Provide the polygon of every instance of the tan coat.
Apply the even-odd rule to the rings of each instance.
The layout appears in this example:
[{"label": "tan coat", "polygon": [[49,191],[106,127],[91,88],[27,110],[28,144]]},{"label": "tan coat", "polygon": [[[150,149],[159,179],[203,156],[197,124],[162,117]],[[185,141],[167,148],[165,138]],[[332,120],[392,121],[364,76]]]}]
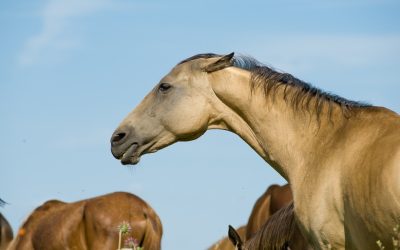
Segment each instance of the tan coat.
[{"label": "tan coat", "polygon": [[400,215],[400,116],[394,112],[385,108],[365,105],[325,93],[287,74],[277,72],[246,58],[233,58],[233,54],[222,57],[217,55],[208,54],[196,56],[184,61],[173,68],[130,114],[122,122],[111,138],[112,154],[124,164],[136,164],[143,154],[152,153],[178,141],[194,140],[210,129],[224,129],[235,133],[253,148],[256,152],[292,185],[295,214],[299,222],[300,229],[316,249],[376,249],[376,241],[380,240],[388,247],[391,243],[391,233]]}]

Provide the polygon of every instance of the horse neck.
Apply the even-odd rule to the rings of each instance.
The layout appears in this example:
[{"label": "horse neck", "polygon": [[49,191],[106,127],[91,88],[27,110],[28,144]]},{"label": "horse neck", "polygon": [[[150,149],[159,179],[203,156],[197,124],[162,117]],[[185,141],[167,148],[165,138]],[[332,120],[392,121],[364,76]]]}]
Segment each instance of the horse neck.
[{"label": "horse neck", "polygon": [[211,74],[212,87],[221,104],[217,108],[223,121],[213,127],[226,129],[239,135],[266,161],[288,181],[293,182],[296,176],[300,176],[306,173],[318,150],[322,150],[323,146],[332,139],[332,132],[340,127],[341,122],[332,123],[331,118],[335,119],[339,115],[338,107],[333,106],[332,110],[328,112],[329,107],[324,106],[323,111],[317,119],[313,112],[299,111],[289,102],[285,100],[284,88],[278,88],[273,95],[265,95],[262,88],[251,89],[251,72],[232,67]]}]

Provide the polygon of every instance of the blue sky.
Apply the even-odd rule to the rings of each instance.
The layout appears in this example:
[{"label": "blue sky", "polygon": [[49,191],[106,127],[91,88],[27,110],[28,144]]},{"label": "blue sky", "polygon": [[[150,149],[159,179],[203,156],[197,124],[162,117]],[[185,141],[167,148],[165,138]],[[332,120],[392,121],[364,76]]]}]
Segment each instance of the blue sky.
[{"label": "blue sky", "polygon": [[235,52],[253,56],[264,63],[292,74],[323,89],[351,99],[364,101],[400,112],[400,82],[398,73],[400,68],[400,2],[392,0],[282,1],[180,1],[68,0],[9,1],[0,2],[0,138],[0,197],[11,203],[0,211],[8,218],[15,230],[34,207],[49,199],[73,201],[120,190],[135,193],[150,203],[160,216],[164,226],[163,249],[204,249],[226,234],[228,223],[238,227],[246,222],[253,204],[269,185],[275,183],[283,184],[284,180],[235,135],[221,131],[210,131],[196,141],[176,144],[155,154],[144,156],[139,165],[129,168],[121,165],[110,153],[109,139],[113,131],[126,115],[160,79],[179,61],[194,54],[205,52],[224,53]]}]

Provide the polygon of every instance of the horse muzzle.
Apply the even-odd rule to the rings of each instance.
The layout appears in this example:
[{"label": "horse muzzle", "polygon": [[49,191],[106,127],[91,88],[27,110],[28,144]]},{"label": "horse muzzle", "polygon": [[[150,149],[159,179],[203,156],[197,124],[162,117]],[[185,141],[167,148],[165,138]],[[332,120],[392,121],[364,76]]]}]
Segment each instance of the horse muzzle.
[{"label": "horse muzzle", "polygon": [[138,150],[140,146],[139,142],[136,142],[132,136],[129,136],[129,131],[125,130],[116,130],[113,134],[110,140],[111,146],[111,152],[114,157],[119,160],[120,160],[123,165],[131,164],[135,164],[139,162],[140,156]]}]

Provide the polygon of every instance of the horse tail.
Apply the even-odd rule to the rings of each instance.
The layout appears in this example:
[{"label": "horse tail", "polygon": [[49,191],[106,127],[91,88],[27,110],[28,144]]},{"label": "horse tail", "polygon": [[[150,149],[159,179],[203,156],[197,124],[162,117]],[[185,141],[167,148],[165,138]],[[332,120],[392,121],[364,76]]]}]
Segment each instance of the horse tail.
[{"label": "horse tail", "polygon": [[146,226],[143,240],[141,245],[143,246],[144,250],[160,250],[161,248],[161,240],[163,232],[161,220],[151,207],[145,210]]}]

